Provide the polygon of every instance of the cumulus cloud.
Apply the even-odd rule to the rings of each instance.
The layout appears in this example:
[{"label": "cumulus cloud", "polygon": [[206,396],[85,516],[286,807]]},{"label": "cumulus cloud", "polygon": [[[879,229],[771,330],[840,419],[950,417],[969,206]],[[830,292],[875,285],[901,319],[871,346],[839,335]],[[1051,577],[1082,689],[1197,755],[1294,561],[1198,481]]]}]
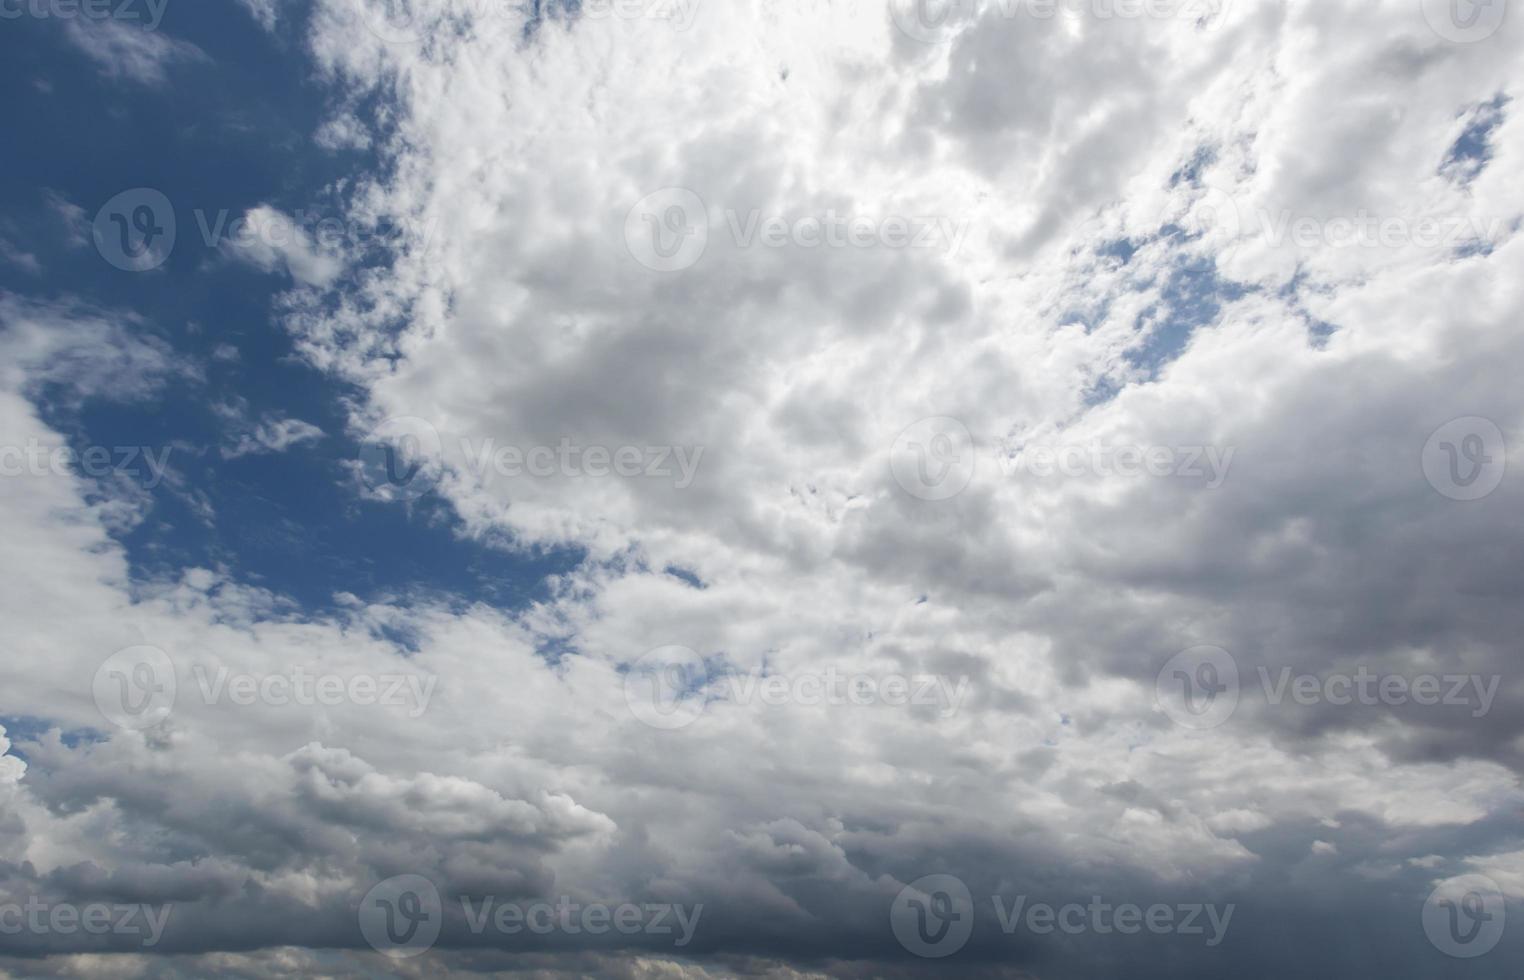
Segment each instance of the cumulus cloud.
[{"label": "cumulus cloud", "polygon": [[[46,895],[176,902],[161,961],[118,944],[125,970],[360,975],[373,965],[354,912],[376,881],[423,874],[446,899],[440,946],[399,975],[913,976],[936,970],[895,937],[889,912],[906,886],[932,873],[958,876],[974,898],[972,937],[953,963],[968,976],[1437,975],[1450,963],[1425,934],[1420,915],[1437,882],[1484,869],[1517,905],[1521,749],[1518,481],[1457,501],[1424,476],[1425,447],[1453,419],[1484,418],[1521,445],[1521,125],[1505,100],[1487,118],[1487,157],[1457,181],[1445,161],[1480,110],[1524,79],[1518,19],[1465,49],[1439,35],[1416,4],[1231,4],[1155,18],[984,4],[921,38],[882,3],[746,2],[675,17],[619,15],[633,7],[414,4],[414,25],[366,17],[380,6],[325,0],[315,7],[309,50],[348,113],[385,100],[365,121],[384,166],[349,186],[350,219],[433,229],[353,267],[297,234],[239,245],[231,255],[297,282],[279,311],[304,358],[355,388],[354,435],[401,417],[388,473],[421,447],[440,463],[437,493],[484,542],[581,548],[587,558],[522,615],[437,601],[350,601],[333,615],[302,615],[276,594],[216,574],[131,584],[123,553],[74,484],[54,479],[0,497],[35,572],[0,599],[17,653],[0,667],[1,710],[46,719],[10,786],[5,885]],[[643,934],[620,949],[585,936],[483,937],[466,928],[458,899],[485,896],[705,905],[690,949]],[[1116,902],[1235,905],[1227,944],[1090,932],[1080,941],[1002,929],[997,910],[1020,896],[1057,905],[1093,896]],[[435,679],[428,705],[236,703],[206,694],[209,676],[285,677],[298,667],[318,675]],[[165,651],[179,694],[160,725],[124,731],[103,721],[89,685],[112,651],[144,643]],[[1273,696],[1281,672],[1322,681],[1360,673],[1496,677],[1493,706]],[[1239,674],[1238,710],[1208,731],[1176,723],[1155,686],[1172,655],[1209,645],[1227,652]],[[825,675],[965,680],[960,706],[765,699],[745,684]],[[499,449],[704,450],[690,486],[649,474],[486,465]],[[646,651],[678,646],[703,665],[678,686],[690,725],[651,724],[628,700]],[[0,371],[7,439],[55,438],[26,401],[41,377],[64,376],[52,347]],[[899,465],[908,446],[930,465],[970,463],[960,493],[919,495]],[[12,950],[84,976],[104,951],[39,940]],[[114,349],[113,332],[79,313],[101,349],[81,363],[165,364]],[[307,438],[272,421],[247,436],[251,452]],[[1120,450],[1158,451],[1166,469],[1124,475]],[[1505,976],[1506,957],[1478,961],[1477,976]]]}]

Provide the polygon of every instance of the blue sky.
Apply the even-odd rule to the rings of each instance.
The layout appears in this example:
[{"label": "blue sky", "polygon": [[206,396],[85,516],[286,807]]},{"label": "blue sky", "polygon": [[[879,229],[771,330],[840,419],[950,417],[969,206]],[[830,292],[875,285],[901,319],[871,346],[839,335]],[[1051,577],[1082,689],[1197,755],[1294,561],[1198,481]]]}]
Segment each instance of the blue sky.
[{"label": "blue sky", "polygon": [[[155,29],[0,2],[0,435],[0,978],[46,976],[766,978],[1092,978],[1512,976],[1524,943],[1524,695],[1520,365],[1524,365],[1523,21],[1508,4],[1413,0],[918,3],[911,0],[410,0],[169,0]],[[97,935],[64,923],[93,909],[128,917]],[[1113,915],[1131,907],[1169,921],[1129,933]]]},{"label": "blue sky", "polygon": [[[432,497],[409,509],[361,500],[345,466],[360,450],[347,425],[344,402],[357,392],[302,362],[272,309],[287,283],[227,259],[204,233],[262,203],[310,213],[312,224],[340,213],[317,204],[330,184],[356,168],[375,168],[375,156],[360,150],[324,151],[313,146],[312,135],[324,119],[323,88],[301,46],[299,22],[286,21],[275,35],[252,29],[249,14],[234,3],[174,4],[162,27],[208,55],[170,65],[164,85],[139,85],[104,73],[64,38],[55,21],[25,19],[5,26],[0,72],[8,91],[29,93],[10,109],[3,147],[5,237],[36,258],[38,270],[0,262],[0,289],[53,301],[66,296],[106,308],[129,308],[142,317],[139,329],[166,342],[199,373],[142,402],[70,405],[42,400],[47,419],[76,445],[174,447],[171,463],[184,485],[156,487],[151,517],[121,537],[136,575],[152,580],[191,567],[214,568],[289,598],[303,610],[322,611],[342,592],[368,599],[424,590],[513,610],[544,594],[544,578],[577,565],[576,549],[509,549],[462,537],[451,510]],[[88,222],[111,197],[136,187],[163,189],[177,212],[177,245],[162,269],[142,274],[119,271],[70,237],[91,232],[59,214],[55,200],[78,206]],[[212,404],[242,398],[252,419],[276,413],[316,424],[324,436],[289,452],[222,459],[218,450],[230,434]],[[187,494],[194,494],[216,513],[215,521],[200,519]]]}]

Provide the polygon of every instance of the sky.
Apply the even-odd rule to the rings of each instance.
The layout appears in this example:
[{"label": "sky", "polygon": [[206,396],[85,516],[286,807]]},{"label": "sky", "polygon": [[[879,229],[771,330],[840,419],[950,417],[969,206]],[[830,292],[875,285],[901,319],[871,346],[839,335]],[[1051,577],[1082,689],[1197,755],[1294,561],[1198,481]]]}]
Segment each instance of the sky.
[{"label": "sky", "polygon": [[0,434],[0,977],[321,977],[908,978],[1513,977],[1524,950],[1523,484],[1524,252],[1524,13],[1496,0],[0,0]]}]

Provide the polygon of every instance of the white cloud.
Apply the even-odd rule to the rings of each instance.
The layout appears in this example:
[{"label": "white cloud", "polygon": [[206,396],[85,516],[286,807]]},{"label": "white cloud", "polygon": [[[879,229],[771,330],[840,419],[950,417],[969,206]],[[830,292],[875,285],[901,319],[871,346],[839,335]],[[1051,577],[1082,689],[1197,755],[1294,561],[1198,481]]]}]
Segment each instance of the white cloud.
[{"label": "white cloud", "polygon": [[147,30],[142,25],[114,19],[77,17],[64,21],[65,34],[69,41],[92,60],[103,75],[112,79],[123,79],[151,86],[161,86],[167,83],[169,68],[178,63],[208,61],[208,57],[200,48],[190,42],[170,37],[156,30]]},{"label": "white cloud", "polygon": [[343,258],[334,251],[323,248],[291,217],[271,207],[262,205],[248,211],[243,220],[244,234],[224,239],[220,246],[226,254],[266,272],[274,272],[283,268],[299,284],[311,286],[330,286],[343,270]]},{"label": "white cloud", "polygon": [[[1076,884],[1115,892],[1196,889],[1196,901],[1248,889],[1272,911],[1361,888],[1342,867],[1398,867],[1413,933],[1430,879],[1489,849],[1519,795],[1517,482],[1470,507],[1436,494],[1419,464],[1426,439],[1450,418],[1485,415],[1518,441],[1522,241],[1506,224],[1487,252],[1459,252],[1401,235],[1372,247],[1272,239],[1259,214],[1328,219],[1516,216],[1524,126],[1510,113],[1494,131],[1494,161],[1463,190],[1439,174],[1460,113],[1522,78],[1518,25],[1463,53],[1436,37],[1413,4],[1236,5],[1209,31],[1188,20],[980,18],[948,44],[927,46],[895,32],[881,3],[702,7],[690,27],[613,16],[439,35],[426,45],[384,40],[336,0],[319,7],[310,47],[332,79],[398,94],[375,137],[393,166],[353,185],[355,218],[404,217],[436,232],[386,265],[352,270],[298,233],[231,253],[303,285],[283,308],[305,356],[365,391],[353,428],[398,415],[429,420],[453,469],[439,490],[483,539],[585,546],[590,558],[522,616],[432,603],[352,603],[333,617],[298,617],[268,592],[202,575],[130,587],[124,557],[72,483],[55,481],[0,496],[29,573],[1,602],[19,654],[0,668],[6,702],[69,728],[100,724],[84,682],[111,650],[148,641],[171,653],[193,693],[192,668],[424,671],[440,680],[432,709],[409,722],[352,704],[320,709],[178,703],[165,730],[73,747],[45,739],[21,783],[19,847],[45,877],[87,860],[120,875],[149,864],[195,896],[208,950],[237,925],[261,944],[336,945],[340,919],[373,879],[408,869],[468,890],[703,898],[721,951],[816,964],[848,946],[864,961],[830,964],[829,975],[890,975],[872,960],[896,954],[884,913],[904,882],[949,869],[992,891]],[[745,677],[827,670],[968,675],[971,696],[958,714],[716,701],[690,729],[657,732],[630,714],[621,670],[646,651],[674,643],[724,661]],[[1252,695],[1257,666],[1330,671],[1354,663],[1504,675],[1493,715],[1272,705]],[[704,446],[698,480],[473,478],[469,447],[473,446]],[[1189,480],[1004,474],[1001,463],[1027,444],[1235,448],[1233,470],[1217,490]],[[726,215],[968,218],[964,250],[741,245]],[[1208,642],[1233,651],[1246,683],[1236,716],[1206,734],[1174,726],[1154,702],[1155,673],[1174,652]],[[981,449],[967,490],[947,502],[916,500],[894,482],[888,455],[905,428],[933,415],[960,418]],[[691,270],[654,274],[632,255],[624,233],[634,203],[665,187],[689,187],[711,209],[705,253]],[[6,438],[56,438],[20,395],[54,364],[35,356],[4,374]],[[1237,219],[1199,229],[1190,217],[1211,186],[1244,206]],[[210,868],[197,872],[154,851],[160,832]],[[416,653],[385,640],[404,627]]]}]

